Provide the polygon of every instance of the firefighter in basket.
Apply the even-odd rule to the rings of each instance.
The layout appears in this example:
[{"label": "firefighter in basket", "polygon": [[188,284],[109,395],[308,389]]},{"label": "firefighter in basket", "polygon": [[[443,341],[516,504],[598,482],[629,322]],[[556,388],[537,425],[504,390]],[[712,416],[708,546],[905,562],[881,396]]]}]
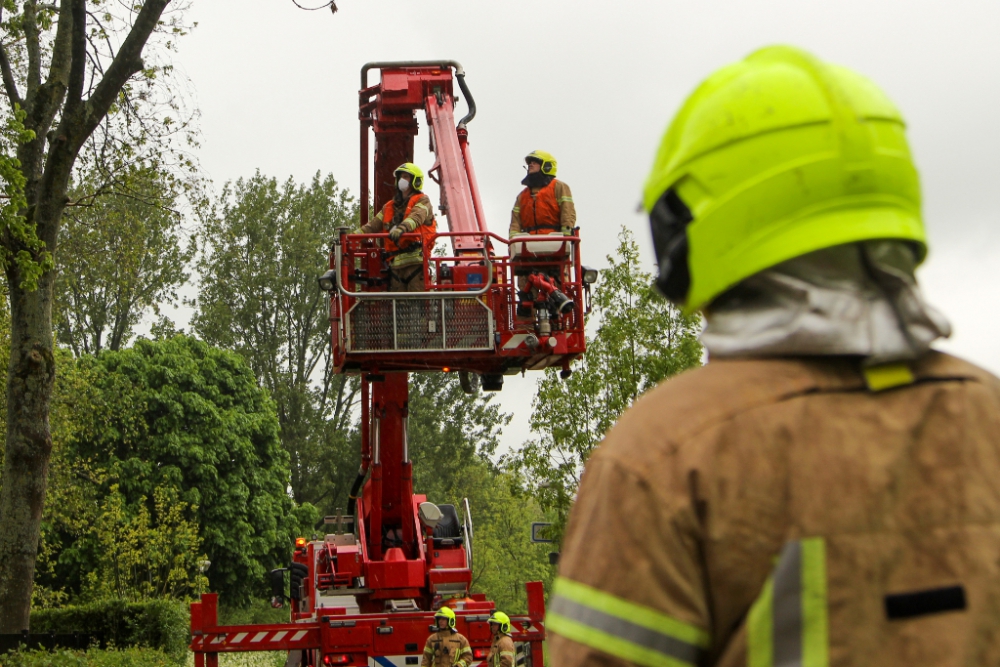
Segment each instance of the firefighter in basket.
[{"label": "firefighter in basket", "polygon": [[[512,211],[508,238],[512,239],[519,235],[571,235],[576,225],[576,212],[571,191],[566,183],[555,178],[557,171],[557,161],[553,155],[545,151],[535,150],[525,157],[527,174],[521,182],[525,187],[518,196]],[[529,281],[530,267],[515,266],[519,296],[516,314],[520,318],[532,317],[532,305],[538,297],[538,289],[532,286]],[[569,276],[555,267],[544,267],[538,272],[559,281]],[[525,249],[530,252],[533,244],[525,243]]]},{"label": "firefighter in basket", "polygon": [[[425,258],[432,250],[437,229],[437,225],[429,197],[422,192],[424,173],[417,165],[408,162],[399,166],[394,173],[396,187],[394,196],[370,222],[360,228],[362,233],[389,233],[384,246],[387,255],[389,278],[389,292],[421,292],[425,290]],[[419,237],[413,236],[412,232],[419,232]],[[411,234],[406,239],[403,234]]]}]

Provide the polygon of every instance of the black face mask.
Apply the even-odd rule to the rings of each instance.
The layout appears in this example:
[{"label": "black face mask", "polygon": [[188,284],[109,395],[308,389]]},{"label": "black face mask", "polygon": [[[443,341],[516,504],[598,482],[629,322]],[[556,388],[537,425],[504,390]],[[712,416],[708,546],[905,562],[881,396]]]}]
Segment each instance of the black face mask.
[{"label": "black face mask", "polygon": [[539,188],[547,186],[552,181],[554,177],[538,171],[533,173],[529,172],[521,182],[521,184],[531,188]]},{"label": "black face mask", "polygon": [[676,304],[683,304],[686,300],[690,287],[691,281],[688,263],[688,241],[686,228],[693,219],[691,211],[677,195],[674,190],[670,188],[659,200],[653,208],[649,217],[658,269],[656,284],[659,291],[667,298]]}]

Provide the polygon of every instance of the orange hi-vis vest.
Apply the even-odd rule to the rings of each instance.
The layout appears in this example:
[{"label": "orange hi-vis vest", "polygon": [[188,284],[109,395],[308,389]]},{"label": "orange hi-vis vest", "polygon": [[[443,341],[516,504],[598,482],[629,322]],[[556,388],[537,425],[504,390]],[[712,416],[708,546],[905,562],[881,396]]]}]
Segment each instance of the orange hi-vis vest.
[{"label": "orange hi-vis vest", "polygon": [[[437,229],[436,218],[432,218],[430,224],[420,225],[417,230],[421,236],[421,240],[402,238],[398,244],[390,238],[385,238],[385,247],[391,257],[392,256],[417,249],[412,246],[418,246],[421,251],[424,245],[432,247]],[[384,206],[382,214],[383,218],[383,226],[386,231],[391,227],[394,214],[394,202],[391,198]],[[413,208],[417,202],[423,196],[423,193],[416,193],[409,198],[405,212],[404,219],[410,216]]]},{"label": "orange hi-vis vest", "polygon": [[530,188],[525,188],[520,194],[518,204],[522,231],[531,234],[539,234],[562,230],[561,223],[560,209],[555,194],[555,178],[550,183],[539,190],[536,194],[532,195]]}]

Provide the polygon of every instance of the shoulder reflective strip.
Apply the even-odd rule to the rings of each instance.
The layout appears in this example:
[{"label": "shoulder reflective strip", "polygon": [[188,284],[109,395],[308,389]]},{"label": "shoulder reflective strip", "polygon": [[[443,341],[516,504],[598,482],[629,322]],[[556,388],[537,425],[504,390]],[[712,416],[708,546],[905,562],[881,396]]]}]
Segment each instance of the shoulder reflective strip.
[{"label": "shoulder reflective strip", "polygon": [[896,363],[864,368],[863,373],[868,389],[875,392],[912,384],[916,381],[912,371],[906,363]]},{"label": "shoulder reflective strip", "polygon": [[569,202],[573,202],[573,198],[570,196],[563,196],[558,199],[559,203]]},{"label": "shoulder reflective strip", "polygon": [[748,667],[829,667],[825,552],[825,546],[821,537],[787,543],[783,550],[777,566],[748,614]]},{"label": "shoulder reflective strip", "polygon": [[515,212],[519,213],[520,209],[520,207],[518,206],[514,206],[512,210]]},{"label": "shoulder reflective strip", "polygon": [[628,601],[603,591],[598,590],[560,576],[555,582],[554,595],[564,598],[622,620],[675,638],[685,643],[704,648],[710,645],[710,636],[707,631],[645,606]]},{"label": "shoulder reflective strip", "polygon": [[430,645],[426,645],[425,648],[424,653],[427,654],[433,654],[434,650]]}]

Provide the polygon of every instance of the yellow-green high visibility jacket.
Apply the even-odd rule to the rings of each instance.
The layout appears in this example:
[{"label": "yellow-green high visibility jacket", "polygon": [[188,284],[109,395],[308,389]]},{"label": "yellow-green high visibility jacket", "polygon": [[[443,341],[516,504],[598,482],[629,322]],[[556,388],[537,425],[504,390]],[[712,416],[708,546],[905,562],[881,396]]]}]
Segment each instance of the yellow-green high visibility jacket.
[{"label": "yellow-green high visibility jacket", "polygon": [[948,355],[932,352],[910,366],[910,383],[905,369],[879,369],[864,375],[850,358],[722,360],[671,379],[642,397],[613,428],[587,464],[565,536],[558,578],[547,607],[551,663],[560,667],[643,665],[647,667],[861,667],[1000,665],[1000,381],[984,371]]},{"label": "yellow-green high visibility jacket", "polygon": [[422,667],[470,667],[473,661],[473,654],[470,644],[465,636],[455,630],[440,630],[431,634],[426,641],[422,661]]}]

